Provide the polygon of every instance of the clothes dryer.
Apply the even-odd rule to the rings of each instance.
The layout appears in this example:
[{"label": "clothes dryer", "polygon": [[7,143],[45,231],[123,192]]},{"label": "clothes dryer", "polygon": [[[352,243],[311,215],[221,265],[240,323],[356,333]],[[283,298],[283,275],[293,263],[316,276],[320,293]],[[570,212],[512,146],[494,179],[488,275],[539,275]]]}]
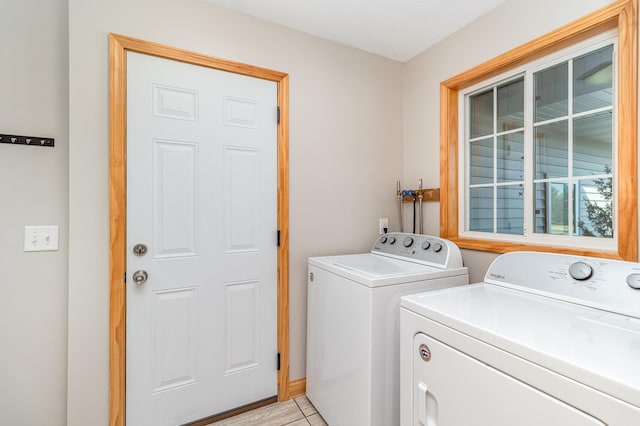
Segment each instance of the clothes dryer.
[{"label": "clothes dryer", "polygon": [[593,426],[597,425],[624,426],[640,425],[640,264],[613,260],[548,253],[515,252],[499,256],[489,268],[483,282],[460,288],[410,295],[401,299],[401,426],[466,426],[471,425],[512,426]]}]

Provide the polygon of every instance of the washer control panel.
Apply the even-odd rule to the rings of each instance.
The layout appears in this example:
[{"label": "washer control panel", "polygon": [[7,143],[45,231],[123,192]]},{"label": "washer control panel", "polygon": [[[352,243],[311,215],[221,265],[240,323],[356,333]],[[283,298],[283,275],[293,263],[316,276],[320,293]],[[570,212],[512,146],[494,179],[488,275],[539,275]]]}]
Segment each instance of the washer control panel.
[{"label": "washer control panel", "polygon": [[530,292],[640,318],[640,263],[551,253],[513,252],[499,256],[489,268],[485,277],[485,282],[518,289]]},{"label": "washer control panel", "polygon": [[419,234],[401,233],[388,233],[380,236],[374,244],[371,252],[377,254],[413,261],[443,268],[463,267],[461,254],[459,249],[455,244],[450,241],[437,237]]}]

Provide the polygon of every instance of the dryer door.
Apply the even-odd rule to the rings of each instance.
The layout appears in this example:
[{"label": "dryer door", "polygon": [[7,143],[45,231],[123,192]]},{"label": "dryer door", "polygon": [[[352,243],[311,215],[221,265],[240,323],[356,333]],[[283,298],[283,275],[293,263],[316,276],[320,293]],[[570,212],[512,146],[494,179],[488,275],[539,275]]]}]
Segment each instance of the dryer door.
[{"label": "dryer door", "polygon": [[595,418],[518,380],[424,334],[419,333],[414,338],[413,353],[413,426],[467,426],[472,425],[517,426],[595,426],[604,424]]}]

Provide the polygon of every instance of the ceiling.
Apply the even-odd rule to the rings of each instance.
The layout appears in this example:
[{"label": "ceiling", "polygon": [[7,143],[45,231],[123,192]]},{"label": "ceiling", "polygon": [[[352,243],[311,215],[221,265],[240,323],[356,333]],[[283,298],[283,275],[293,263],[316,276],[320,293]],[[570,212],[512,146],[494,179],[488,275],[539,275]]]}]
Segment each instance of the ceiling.
[{"label": "ceiling", "polygon": [[306,33],[325,39],[402,62],[410,59],[494,8],[506,0],[203,0],[211,4]]}]

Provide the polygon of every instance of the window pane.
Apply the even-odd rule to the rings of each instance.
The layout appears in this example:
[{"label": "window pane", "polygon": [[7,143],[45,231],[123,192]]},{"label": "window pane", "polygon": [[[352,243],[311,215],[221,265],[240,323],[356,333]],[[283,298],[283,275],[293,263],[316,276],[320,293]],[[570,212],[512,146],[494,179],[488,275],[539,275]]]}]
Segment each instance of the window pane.
[{"label": "window pane", "polygon": [[574,119],[573,165],[573,176],[584,176],[604,174],[609,174],[612,169],[612,156],[613,158],[612,135],[613,131],[612,122],[612,113],[609,111],[598,114]]},{"label": "window pane", "polygon": [[613,46],[609,46],[578,58],[574,60],[573,67],[574,92],[573,103],[573,109],[574,113],[578,113],[588,111],[594,109],[612,105],[612,62]]},{"label": "window pane", "polygon": [[569,231],[568,198],[568,184],[563,182],[545,182],[535,184],[535,233],[541,233],[563,235],[568,235]]},{"label": "window pane", "polygon": [[470,152],[469,156],[470,160],[470,171],[469,184],[473,185],[478,184],[493,183],[493,171],[494,167],[493,160],[493,137],[481,140],[470,143]]},{"label": "window pane", "polygon": [[602,178],[604,179],[584,180],[578,181],[577,186],[577,225],[576,234],[583,236],[591,236],[607,238],[613,238],[612,217],[612,178]]},{"label": "window pane", "polygon": [[517,132],[499,137],[497,141],[497,168],[496,173],[498,182],[511,182],[523,180],[524,160],[524,132]]},{"label": "window pane", "polygon": [[541,126],[535,127],[535,173],[536,179],[541,179],[557,177],[568,177],[568,126],[566,121],[561,121]]},{"label": "window pane", "polygon": [[523,127],[524,123],[524,78],[519,79],[508,83],[497,88],[497,132],[508,131]]},{"label": "window pane", "polygon": [[497,232],[510,234],[523,235],[524,215],[524,207],[523,184],[516,185],[500,186],[496,188],[497,192]]},{"label": "window pane", "polygon": [[566,62],[534,74],[535,117],[535,122],[545,121],[554,118],[566,116],[568,112],[568,65]]},{"label": "window pane", "polygon": [[470,138],[475,138],[492,134],[494,132],[493,121],[493,90],[489,90],[489,91],[479,94],[470,97]]},{"label": "window pane", "polygon": [[469,188],[469,230],[472,231],[488,232],[493,233],[493,216],[494,212],[493,205],[493,187],[483,188]]}]

